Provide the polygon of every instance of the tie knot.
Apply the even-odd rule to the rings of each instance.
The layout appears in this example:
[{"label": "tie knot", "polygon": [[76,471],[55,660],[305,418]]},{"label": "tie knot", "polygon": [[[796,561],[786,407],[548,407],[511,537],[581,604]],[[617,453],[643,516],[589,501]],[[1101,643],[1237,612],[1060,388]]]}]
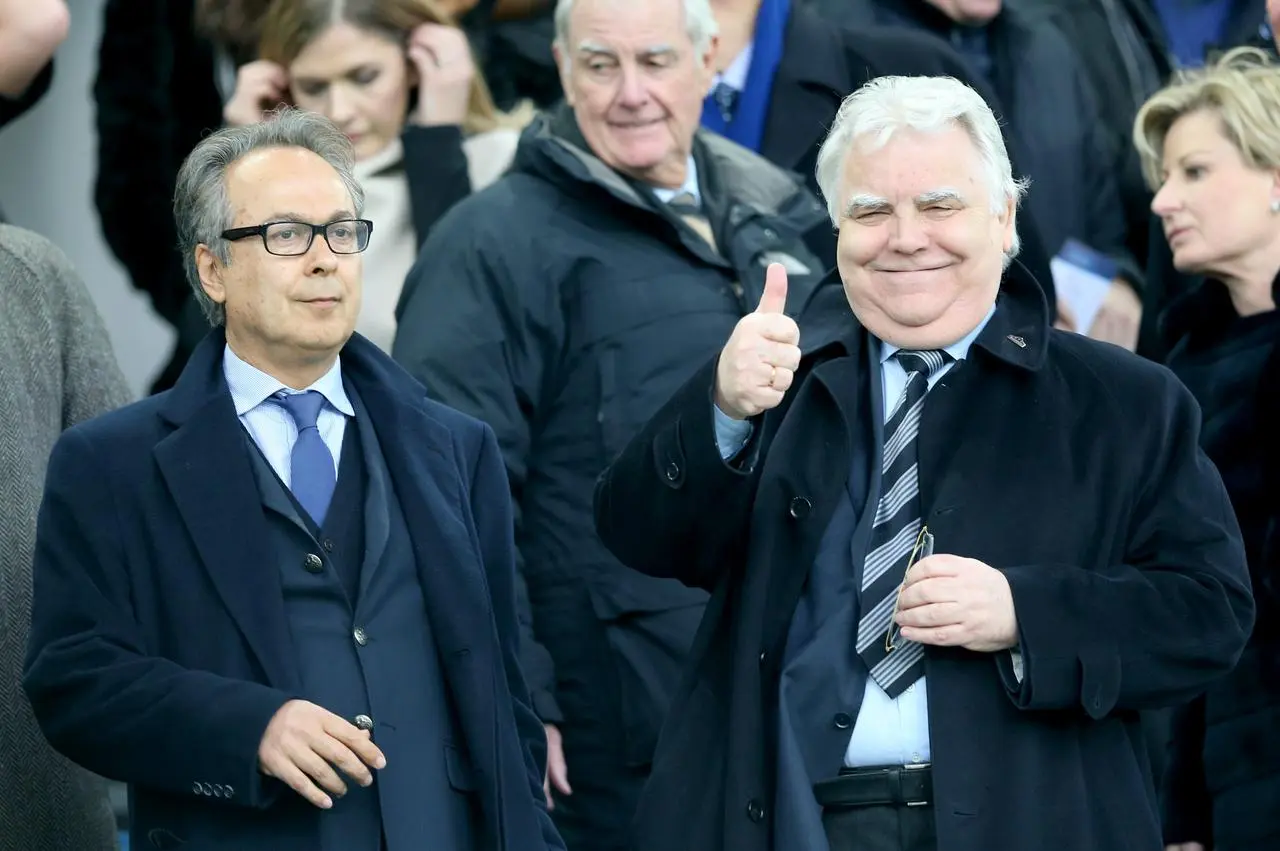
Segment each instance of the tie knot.
[{"label": "tie knot", "polygon": [[312,390],[297,394],[283,393],[277,395],[277,399],[294,420],[299,431],[316,427],[319,413],[324,403],[324,396],[317,391]]},{"label": "tie knot", "polygon": [[667,202],[668,206],[683,212],[696,212],[700,211],[700,204],[698,200],[691,192],[685,191],[681,191],[677,193]]},{"label": "tie knot", "polygon": [[951,358],[949,354],[941,350],[899,350],[895,355],[902,367],[909,373],[923,373],[927,379],[932,377],[947,364]]}]

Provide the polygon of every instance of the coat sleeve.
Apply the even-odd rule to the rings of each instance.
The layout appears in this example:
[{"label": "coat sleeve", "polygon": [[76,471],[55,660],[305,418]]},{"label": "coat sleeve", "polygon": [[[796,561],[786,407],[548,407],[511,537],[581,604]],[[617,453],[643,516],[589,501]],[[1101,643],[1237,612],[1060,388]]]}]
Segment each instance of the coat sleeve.
[{"label": "coat sleeve", "polygon": [[[1118,150],[1099,111],[1096,92],[1084,69],[1072,53],[1070,62],[1077,94],[1078,112],[1076,120],[1080,121],[1083,132],[1082,158],[1085,181],[1083,196],[1087,204],[1086,217],[1088,231],[1080,238],[1096,250],[1106,254],[1119,265],[1118,275],[1130,282],[1139,293],[1143,284],[1143,272],[1129,250],[1127,209],[1120,188],[1119,177],[1127,165],[1125,150]],[[1069,45],[1063,44],[1064,49],[1070,51]]]},{"label": "coat sleeve", "polygon": [[64,429],[129,403],[131,395],[101,317],[82,279],[62,252],[50,243],[48,268],[49,274],[44,288],[56,299],[59,310],[59,340],[62,357],[62,424]]},{"label": "coat sleeve", "polygon": [[731,567],[745,561],[750,513],[765,449],[763,420],[756,420],[751,441],[737,456],[748,460],[744,466],[722,458],[716,439],[713,392],[718,357],[698,371],[646,425],[598,479],[594,501],[596,527],[601,540],[618,559],[631,568],[656,578],[673,578],[688,586],[714,592]]},{"label": "coat sleeve", "polygon": [[[1189,701],[1236,664],[1253,626],[1254,607],[1238,524],[1219,474],[1199,447],[1200,412],[1191,395],[1170,373],[1162,372],[1163,387],[1154,394],[1135,394],[1135,408],[1149,411],[1148,420],[1156,425],[1144,436],[1136,433],[1132,442],[1134,467],[1147,477],[1131,513],[1125,564],[1089,569],[1057,563],[1006,567],[1019,627],[1026,675],[1010,695],[1022,709],[1080,709],[1098,719],[1115,710],[1159,708]],[[997,665],[1006,665],[1007,654],[997,654]]]},{"label": "coat sleeve", "polygon": [[419,246],[425,242],[436,222],[457,203],[472,193],[467,160],[462,146],[463,138],[461,128],[457,126],[427,126],[407,125],[402,135],[405,175],[408,184],[413,225]]},{"label": "coat sleeve", "polygon": [[[522,245],[519,227],[502,236],[485,227],[473,213],[478,208],[469,202],[442,219],[424,244],[417,263],[409,273],[397,312],[398,326],[392,356],[427,388],[432,398],[483,421],[493,429],[506,464],[512,498],[517,541],[522,523],[522,495],[527,476],[534,422],[543,410],[544,388],[565,334],[556,291],[539,269],[532,246]],[[564,720],[555,698],[555,673],[550,653],[536,640],[526,578],[529,568],[517,551],[516,593],[521,632],[521,653],[536,712],[548,724]]]},{"label": "coat sleeve", "polygon": [[177,796],[195,796],[192,783],[201,778],[233,787],[232,797],[215,800],[244,807],[267,807],[284,787],[259,773],[257,751],[262,735],[275,712],[293,696],[266,686],[190,669],[150,654],[132,609],[129,568],[124,556],[109,478],[100,462],[103,452],[77,427],[64,433],[55,446],[48,465],[45,493],[39,514],[33,573],[33,608],[23,685],[45,738],[62,754],[95,774]]},{"label": "coat sleeve", "polygon": [[184,306],[191,297],[179,253],[171,203],[180,163],[204,134],[221,125],[221,105],[214,78],[214,66],[210,47],[196,38],[191,21],[193,4],[153,0],[108,0],[105,5],[96,79],[93,86],[97,148],[94,200],[105,240],[128,273],[134,286],[148,294],[156,311],[170,324],[178,326]]},{"label": "coat sleeve", "polygon": [[507,479],[502,456],[492,429],[485,426],[478,459],[472,475],[472,511],[476,521],[480,547],[491,597],[502,659],[502,670],[512,701],[512,708],[527,770],[531,796],[546,847],[563,851],[565,847],[547,811],[543,789],[547,755],[546,736],[539,715],[535,712],[523,672],[519,646],[523,629],[518,613],[516,553]]}]

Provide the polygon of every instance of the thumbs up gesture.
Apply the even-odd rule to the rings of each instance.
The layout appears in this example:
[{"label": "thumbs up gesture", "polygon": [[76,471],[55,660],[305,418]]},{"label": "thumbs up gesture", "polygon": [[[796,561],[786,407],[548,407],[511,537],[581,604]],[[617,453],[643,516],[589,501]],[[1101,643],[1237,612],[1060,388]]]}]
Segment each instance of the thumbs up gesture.
[{"label": "thumbs up gesture", "polygon": [[776,262],[768,267],[763,295],[755,312],[744,317],[738,322],[719,358],[714,399],[716,405],[725,414],[735,419],[744,420],[778,406],[792,383],[801,358],[798,324],[784,313],[787,291],[786,269]]}]

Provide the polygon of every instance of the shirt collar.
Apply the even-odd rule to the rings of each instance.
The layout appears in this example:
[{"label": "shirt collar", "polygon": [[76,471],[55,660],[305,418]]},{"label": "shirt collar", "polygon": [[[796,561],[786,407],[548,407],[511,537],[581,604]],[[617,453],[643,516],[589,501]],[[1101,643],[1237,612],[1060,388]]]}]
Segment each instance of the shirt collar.
[{"label": "shirt collar", "polygon": [[[979,324],[960,340],[948,346],[944,347],[944,351],[948,353],[954,360],[959,361],[965,359],[970,348],[976,339],[995,313],[996,307],[993,305]],[[880,361],[883,365],[901,348],[882,341]]]},{"label": "shirt collar", "polygon": [[754,50],[754,42],[749,42],[728,67],[722,72],[716,75],[712,85],[713,90],[716,85],[723,84],[739,92],[744,92]]},{"label": "shirt collar", "polygon": [[[282,391],[289,393],[298,392],[286,387],[283,383],[240,358],[227,345],[224,349],[223,370],[238,416],[242,416],[255,408],[274,395]],[[340,360],[339,356],[328,371],[319,379],[306,389],[320,392],[331,407],[350,417],[354,417],[354,410],[343,386]]]},{"label": "shirt collar", "polygon": [[680,188],[674,189],[654,187],[652,190],[657,198],[664,203],[668,203],[677,195],[683,193],[691,194],[697,202],[701,205],[701,198],[698,183],[698,176],[696,164],[694,158],[690,155],[687,162],[686,180]]}]

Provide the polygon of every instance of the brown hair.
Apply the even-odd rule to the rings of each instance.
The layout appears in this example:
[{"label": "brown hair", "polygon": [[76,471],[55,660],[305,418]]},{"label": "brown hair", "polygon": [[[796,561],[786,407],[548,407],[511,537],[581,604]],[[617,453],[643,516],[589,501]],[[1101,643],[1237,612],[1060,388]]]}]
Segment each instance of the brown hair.
[{"label": "brown hair", "polygon": [[1174,123],[1183,116],[1203,110],[1211,112],[1218,118],[1223,134],[1239,151],[1245,163],[1255,169],[1280,169],[1280,69],[1266,53],[1255,48],[1243,47],[1228,51],[1215,63],[1206,67],[1182,72],[1168,85],[1151,96],[1137,114],[1134,125],[1134,143],[1141,157],[1145,176],[1152,189],[1158,189],[1162,181],[1164,141]]},{"label": "brown hair", "polygon": [[[456,22],[433,0],[273,0],[261,24],[258,57],[288,66],[310,42],[335,23],[343,21],[365,31],[379,34],[402,44],[410,32],[421,24],[435,24],[456,27]],[[524,103],[509,114],[498,110],[481,72],[478,67],[471,87],[468,113],[462,125],[466,134],[482,133],[498,129],[521,129],[533,116],[533,108]]]},{"label": "brown hair", "polygon": [[252,57],[258,43],[261,23],[273,0],[195,0],[194,21],[196,32],[225,48],[236,57]]}]

